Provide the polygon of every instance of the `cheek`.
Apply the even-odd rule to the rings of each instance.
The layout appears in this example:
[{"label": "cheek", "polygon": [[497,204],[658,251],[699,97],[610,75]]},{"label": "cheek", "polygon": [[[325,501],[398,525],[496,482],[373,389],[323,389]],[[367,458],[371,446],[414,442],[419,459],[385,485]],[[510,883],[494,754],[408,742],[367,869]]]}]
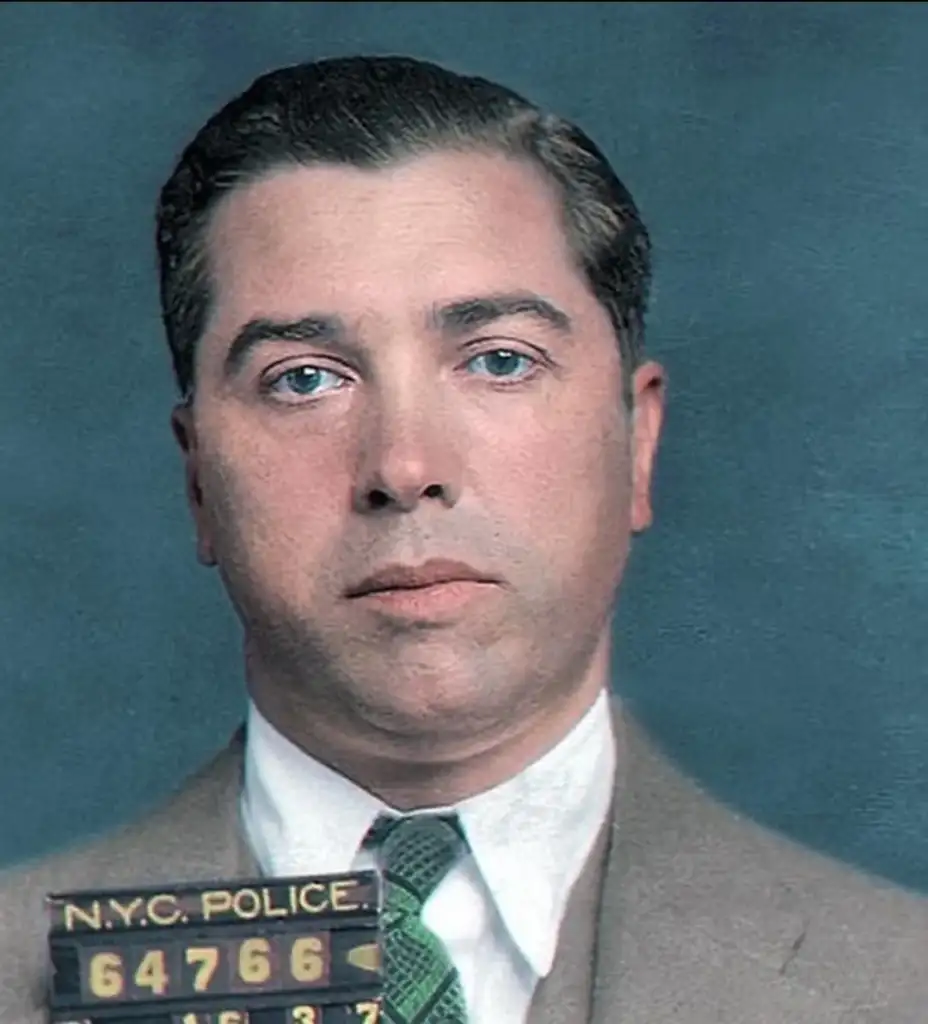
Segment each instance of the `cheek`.
[{"label": "cheek", "polygon": [[486,463],[486,474],[477,467],[473,470],[484,479],[479,486],[484,499],[537,549],[547,548],[553,556],[583,560],[590,551],[596,557],[622,545],[629,522],[631,492],[629,452],[621,418],[578,416],[552,419],[554,423],[525,430],[511,446],[496,445]]},{"label": "cheek", "polygon": [[298,554],[303,564],[317,551],[330,545],[346,500],[346,473],[343,452],[333,452],[331,446],[270,443],[262,443],[254,438],[249,443],[231,446],[210,452],[204,477],[204,496],[213,525],[221,546],[253,561],[293,562]]}]

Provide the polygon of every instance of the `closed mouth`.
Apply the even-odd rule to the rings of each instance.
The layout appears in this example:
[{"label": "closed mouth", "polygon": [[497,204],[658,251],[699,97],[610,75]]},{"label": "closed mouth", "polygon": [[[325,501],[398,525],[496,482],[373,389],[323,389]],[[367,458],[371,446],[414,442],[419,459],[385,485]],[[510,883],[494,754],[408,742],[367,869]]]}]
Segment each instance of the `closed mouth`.
[{"label": "closed mouth", "polygon": [[433,559],[419,566],[401,565],[397,564],[386,566],[366,578],[346,592],[348,597],[360,597],[385,591],[423,589],[444,584],[462,582],[495,583],[499,581],[488,574],[465,563],[441,559]]}]

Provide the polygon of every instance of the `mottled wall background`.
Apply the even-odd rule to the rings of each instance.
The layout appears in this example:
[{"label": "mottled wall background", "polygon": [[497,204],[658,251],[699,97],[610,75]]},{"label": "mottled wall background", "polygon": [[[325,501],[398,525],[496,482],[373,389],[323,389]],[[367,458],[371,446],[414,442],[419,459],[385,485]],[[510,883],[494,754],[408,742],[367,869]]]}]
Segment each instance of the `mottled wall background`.
[{"label": "mottled wall background", "polygon": [[215,577],[197,568],[168,421],[173,386],[158,317],[151,236],[154,196],[183,144],[213,109],[273,65],[356,51],[408,53],[500,79],[579,121],[601,144],[639,200],[656,241],[657,279],[649,345],[670,370],[671,403],[658,483],[656,526],[637,543],[617,622],[616,684],[684,766],[734,805],[814,846],[928,890],[928,591],[926,443],[928,436],[928,5],[900,3],[71,3],[6,3],[0,14],[0,861],[13,862],[102,829],[166,792],[228,736],[244,706],[238,632]]}]

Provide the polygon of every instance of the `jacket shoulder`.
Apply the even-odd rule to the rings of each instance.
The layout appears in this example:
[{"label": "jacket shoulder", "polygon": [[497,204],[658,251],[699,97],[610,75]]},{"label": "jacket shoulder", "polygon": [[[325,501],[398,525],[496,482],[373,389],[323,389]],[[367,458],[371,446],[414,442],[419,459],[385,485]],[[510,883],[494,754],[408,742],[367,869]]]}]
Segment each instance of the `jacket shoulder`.
[{"label": "jacket shoulder", "polygon": [[739,851],[745,865],[756,864],[755,870],[746,869],[743,885],[756,885],[759,892],[769,894],[779,912],[788,914],[798,925],[797,933],[784,951],[778,971],[782,978],[825,996],[848,1011],[848,1021],[880,1021],[888,1024],[919,1018],[928,1002],[928,975],[923,968],[928,947],[928,896],[803,846],[723,807],[719,809],[716,835],[719,842]]},{"label": "jacket shoulder", "polygon": [[242,741],[238,733],[229,746],[185,782],[177,792],[138,820],[62,851],[0,871],[0,1023],[5,1024],[29,1024],[44,1011],[47,982],[47,894],[93,889],[143,888],[160,884],[219,879],[236,873],[241,863],[241,843],[237,827],[237,798],[242,762]]},{"label": "jacket shoulder", "polygon": [[651,910],[667,913],[690,935],[707,937],[723,960],[730,955],[732,963],[754,962],[779,987],[816,994],[824,1005],[842,1007],[842,1023],[878,1021],[888,1024],[918,1019],[928,1002],[928,973],[922,968],[928,946],[928,897],[819,853],[758,823],[718,800],[676,768],[643,731],[632,726],[628,735],[639,768],[615,817],[616,837],[630,829],[637,847],[627,880],[640,901],[642,894]]}]

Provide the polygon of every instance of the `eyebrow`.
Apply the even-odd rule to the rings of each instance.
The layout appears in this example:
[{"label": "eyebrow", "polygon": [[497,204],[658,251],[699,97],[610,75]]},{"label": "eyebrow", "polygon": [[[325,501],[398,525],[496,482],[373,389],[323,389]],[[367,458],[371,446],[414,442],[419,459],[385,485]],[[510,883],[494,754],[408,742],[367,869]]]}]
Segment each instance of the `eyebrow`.
[{"label": "eyebrow", "polygon": [[512,292],[467,298],[449,303],[431,312],[429,322],[445,334],[457,335],[482,328],[503,319],[520,316],[527,316],[564,335],[570,335],[573,325],[569,315],[549,300],[531,292]]},{"label": "eyebrow", "polygon": [[[548,299],[531,292],[521,291],[463,298],[431,309],[427,316],[428,325],[442,334],[455,337],[484,328],[503,319],[528,316],[566,338],[573,333],[573,322],[568,314]],[[294,320],[281,321],[269,318],[257,318],[249,321],[238,330],[230,345],[224,360],[224,373],[228,378],[237,374],[253,350],[267,342],[306,342],[331,348],[348,345],[348,332],[342,319],[334,315],[311,314]]]}]

